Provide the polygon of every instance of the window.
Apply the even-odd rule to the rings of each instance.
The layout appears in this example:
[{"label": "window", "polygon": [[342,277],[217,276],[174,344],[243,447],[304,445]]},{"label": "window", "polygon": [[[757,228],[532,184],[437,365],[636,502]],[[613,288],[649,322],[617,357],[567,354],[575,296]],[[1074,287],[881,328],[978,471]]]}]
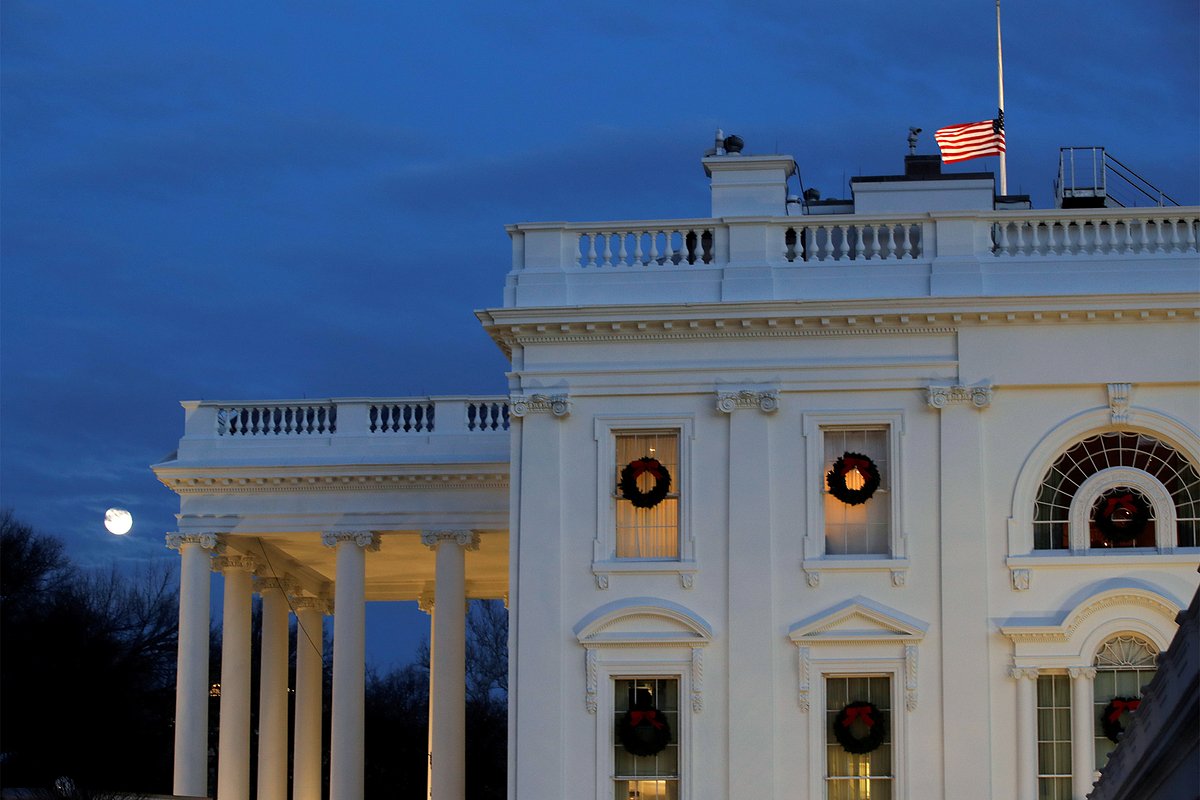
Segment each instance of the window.
[{"label": "window", "polygon": [[[826,797],[831,800],[886,800],[891,799],[894,778],[891,725],[891,680],[889,676],[834,677],[829,675],[825,680],[826,696],[825,732],[826,752]],[[835,738],[834,725],[839,713],[845,706],[858,700],[873,703],[879,710],[889,731],[877,748],[868,753],[858,754],[848,752]]]},{"label": "window", "polygon": [[[1034,517],[1034,548],[1038,550],[1151,548],[1157,546],[1200,547],[1200,474],[1181,452],[1154,437],[1132,431],[1113,431],[1093,435],[1075,444],[1059,457],[1044,476],[1037,494]],[[1126,497],[1147,510],[1147,519],[1133,536],[1106,536],[1096,523],[1098,513],[1104,513],[1110,498]],[[1086,504],[1085,530],[1078,531],[1079,542],[1072,546],[1071,513],[1077,495],[1086,485],[1089,496],[1081,498]],[[1169,498],[1168,502],[1174,513],[1174,530],[1159,530],[1160,507],[1152,500],[1156,489]],[[1106,469],[1123,481],[1112,485],[1095,479]],[[1118,514],[1128,513],[1119,506],[1113,506]]]},{"label": "window", "polygon": [[[677,678],[617,678],[614,682],[613,754],[614,800],[677,800],[679,793],[680,759],[679,748],[680,711],[679,698],[679,682]],[[639,756],[633,754],[622,744],[619,733],[622,722],[628,711],[656,709],[664,719],[670,734],[666,746],[655,754]]]},{"label": "window", "polygon": [[[826,489],[824,500],[825,555],[888,555],[890,551],[890,519],[888,439],[887,428],[841,428],[823,429],[824,454],[823,482],[839,459],[850,454],[867,456],[879,472],[880,485],[865,503],[849,504],[836,497]],[[858,469],[851,468],[845,481],[848,489],[859,490],[864,485],[865,477]]]},{"label": "window", "polygon": [[[615,463],[613,469],[613,494],[616,504],[616,536],[615,557],[619,559],[646,559],[677,560],[680,555],[679,516],[679,432],[675,430],[615,432]],[[666,496],[649,508],[639,507],[624,496],[620,488],[622,472],[626,466],[641,459],[654,459],[664,467],[671,484]],[[642,494],[650,492],[665,479],[648,470],[635,477],[637,488]]]},{"label": "window", "polygon": [[1152,643],[1132,635],[1120,635],[1108,641],[1102,646],[1095,659],[1096,675],[1094,683],[1094,697],[1093,720],[1095,724],[1094,744],[1096,769],[1102,768],[1116,744],[1107,737],[1101,723],[1101,716],[1114,698],[1129,698],[1140,699],[1143,689],[1155,675],[1158,650]]},{"label": "window", "polygon": [[1039,800],[1071,800],[1072,782],[1070,679],[1066,674],[1038,675],[1037,682],[1037,736],[1038,792]]}]

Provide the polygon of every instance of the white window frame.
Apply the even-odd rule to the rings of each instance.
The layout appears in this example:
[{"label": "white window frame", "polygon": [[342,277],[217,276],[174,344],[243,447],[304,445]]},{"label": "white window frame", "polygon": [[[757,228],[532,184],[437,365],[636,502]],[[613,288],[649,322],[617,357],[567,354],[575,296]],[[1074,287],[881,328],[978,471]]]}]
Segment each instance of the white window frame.
[{"label": "white window frame", "polygon": [[[1073,497],[1069,508],[1068,525],[1070,548],[1069,552],[1076,555],[1098,555],[1105,558],[1114,553],[1126,555],[1153,552],[1169,554],[1174,552],[1176,545],[1176,510],[1170,494],[1160,481],[1148,473],[1132,467],[1109,467],[1094,473],[1081,484]],[[1093,506],[1100,496],[1117,487],[1129,487],[1136,490],[1151,502],[1154,514],[1156,547],[1152,548],[1114,548],[1110,550],[1090,547],[1090,525]]]},{"label": "white window frame", "polygon": [[[809,585],[818,586],[822,571],[892,571],[894,586],[904,586],[909,565],[904,528],[902,443],[904,432],[904,418],[902,410],[868,410],[806,412],[802,415],[805,452],[807,523],[803,543],[802,570],[807,574]],[[888,460],[889,554],[836,555],[826,554],[825,517],[825,477],[824,431],[830,430],[882,429],[887,431]]]},{"label": "white window frame", "polygon": [[622,679],[672,679],[678,682],[678,728],[675,732],[678,751],[678,793],[680,800],[692,798],[691,760],[689,756],[691,736],[692,712],[691,705],[687,700],[690,694],[689,676],[691,663],[652,661],[627,661],[622,664],[605,663],[601,668],[603,690],[599,699],[600,706],[606,713],[597,714],[597,743],[603,745],[603,755],[598,754],[597,764],[602,765],[604,780],[597,788],[597,800],[608,800],[613,797],[613,786],[616,779],[614,758],[615,724],[615,681]]},{"label": "white window frame", "polygon": [[[610,574],[667,574],[678,575],[682,588],[691,588],[694,576],[698,569],[691,520],[692,496],[692,458],[694,434],[694,418],[690,415],[639,415],[597,416],[594,421],[594,438],[596,443],[597,511],[596,533],[593,543],[592,571],[599,589],[608,589]],[[616,436],[623,433],[637,433],[656,430],[672,430],[678,433],[678,475],[671,476],[678,495],[679,556],[676,560],[616,558],[616,503],[621,501],[614,494],[614,466],[616,462]]]}]

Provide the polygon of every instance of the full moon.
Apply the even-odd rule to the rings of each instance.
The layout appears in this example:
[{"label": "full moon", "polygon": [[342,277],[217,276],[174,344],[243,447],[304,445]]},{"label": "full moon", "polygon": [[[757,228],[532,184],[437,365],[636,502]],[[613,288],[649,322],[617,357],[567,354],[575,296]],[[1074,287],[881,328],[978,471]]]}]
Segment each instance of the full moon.
[{"label": "full moon", "polygon": [[105,512],[104,519],[104,525],[109,532],[115,535],[125,535],[132,529],[133,519],[129,511],[118,508],[110,508]]}]

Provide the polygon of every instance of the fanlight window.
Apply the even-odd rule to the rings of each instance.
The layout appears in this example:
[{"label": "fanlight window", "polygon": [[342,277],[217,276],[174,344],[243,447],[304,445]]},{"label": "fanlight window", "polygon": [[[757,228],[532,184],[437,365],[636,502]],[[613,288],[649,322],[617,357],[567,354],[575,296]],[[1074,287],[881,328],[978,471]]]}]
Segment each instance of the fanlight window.
[{"label": "fanlight window", "polygon": [[1109,704],[1116,700],[1140,702],[1144,690],[1156,673],[1158,650],[1154,644],[1136,636],[1126,634],[1117,636],[1105,642],[1096,655],[1094,663],[1096,670],[1093,703],[1095,765],[1102,768],[1115,745],[1104,730],[1104,717],[1112,715],[1113,711]]},{"label": "fanlight window", "polygon": [[[1192,547],[1200,544],[1200,475],[1186,457],[1169,445],[1148,435],[1125,431],[1100,433],[1078,442],[1057,459],[1047,472],[1040,486],[1035,506],[1034,525],[1035,549],[1069,549],[1069,509],[1077,490],[1091,476],[1109,467],[1125,467],[1139,470],[1153,477],[1165,487],[1171,498],[1176,510],[1176,546]],[[1092,523],[1089,546],[1098,548],[1121,547],[1154,547],[1156,533],[1152,507],[1148,507],[1149,518],[1135,537],[1108,537]],[[1089,505],[1094,511],[1100,508],[1101,498],[1097,497]]]},{"label": "fanlight window", "polygon": [[1096,656],[1094,666],[1099,669],[1124,669],[1155,668],[1158,654],[1157,648],[1150,642],[1135,636],[1128,635],[1115,637],[1104,644]]}]

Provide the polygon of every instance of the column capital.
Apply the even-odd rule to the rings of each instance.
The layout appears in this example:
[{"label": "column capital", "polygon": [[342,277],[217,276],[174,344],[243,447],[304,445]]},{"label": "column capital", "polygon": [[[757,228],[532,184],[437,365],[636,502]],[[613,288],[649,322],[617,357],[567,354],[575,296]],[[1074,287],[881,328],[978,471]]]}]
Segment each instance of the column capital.
[{"label": "column capital", "polygon": [[291,607],[297,612],[304,610],[316,609],[325,612],[329,604],[326,599],[312,596],[290,596]]},{"label": "column capital", "polygon": [[213,571],[218,572],[223,572],[228,570],[237,569],[252,573],[257,569],[258,563],[253,557],[247,555],[237,554],[231,554],[229,555],[220,555],[214,558],[212,564]]},{"label": "column capital", "polygon": [[375,532],[368,530],[359,530],[357,531],[325,531],[321,535],[323,545],[327,547],[335,547],[342,542],[351,542],[360,547],[372,551],[378,551],[380,547],[380,538]]},{"label": "column capital", "polygon": [[1084,678],[1088,680],[1092,680],[1096,677],[1097,671],[1095,667],[1088,666],[1084,667],[1068,667],[1068,675],[1074,680]]},{"label": "column capital", "polygon": [[558,418],[569,415],[571,408],[571,402],[567,394],[555,394],[553,395],[537,393],[530,395],[513,395],[510,399],[510,415],[520,418],[533,413],[549,413]]},{"label": "column capital", "polygon": [[182,552],[183,545],[190,544],[197,544],[203,549],[214,551],[219,547],[219,540],[217,534],[213,533],[187,534],[175,532],[165,534],[166,548]]},{"label": "column capital", "polygon": [[1018,680],[1025,679],[1036,680],[1039,675],[1039,669],[1035,667],[1012,667],[1009,672],[1010,676],[1014,679]]},{"label": "column capital", "polygon": [[716,391],[716,407],[718,411],[731,414],[734,410],[747,409],[757,409],[765,413],[775,412],[779,407],[778,391],[745,388],[729,391]]},{"label": "column capital", "polygon": [[426,590],[421,592],[417,599],[418,606],[419,610],[427,614],[432,614],[435,606],[435,592],[432,590]]},{"label": "column capital", "polygon": [[927,389],[927,402],[930,407],[940,410],[953,405],[969,405],[978,409],[984,409],[990,405],[995,389],[989,384],[984,383],[974,386],[967,386],[959,384],[947,385],[930,385]]},{"label": "column capital", "polygon": [[265,591],[278,590],[290,595],[298,588],[298,585],[289,575],[280,576],[260,577],[256,576],[253,581],[254,591],[261,593]]},{"label": "column capital", "polygon": [[421,543],[434,551],[442,543],[452,543],[471,551],[478,550],[480,542],[479,534],[475,531],[467,529],[457,529],[453,530],[426,530],[421,532]]}]

